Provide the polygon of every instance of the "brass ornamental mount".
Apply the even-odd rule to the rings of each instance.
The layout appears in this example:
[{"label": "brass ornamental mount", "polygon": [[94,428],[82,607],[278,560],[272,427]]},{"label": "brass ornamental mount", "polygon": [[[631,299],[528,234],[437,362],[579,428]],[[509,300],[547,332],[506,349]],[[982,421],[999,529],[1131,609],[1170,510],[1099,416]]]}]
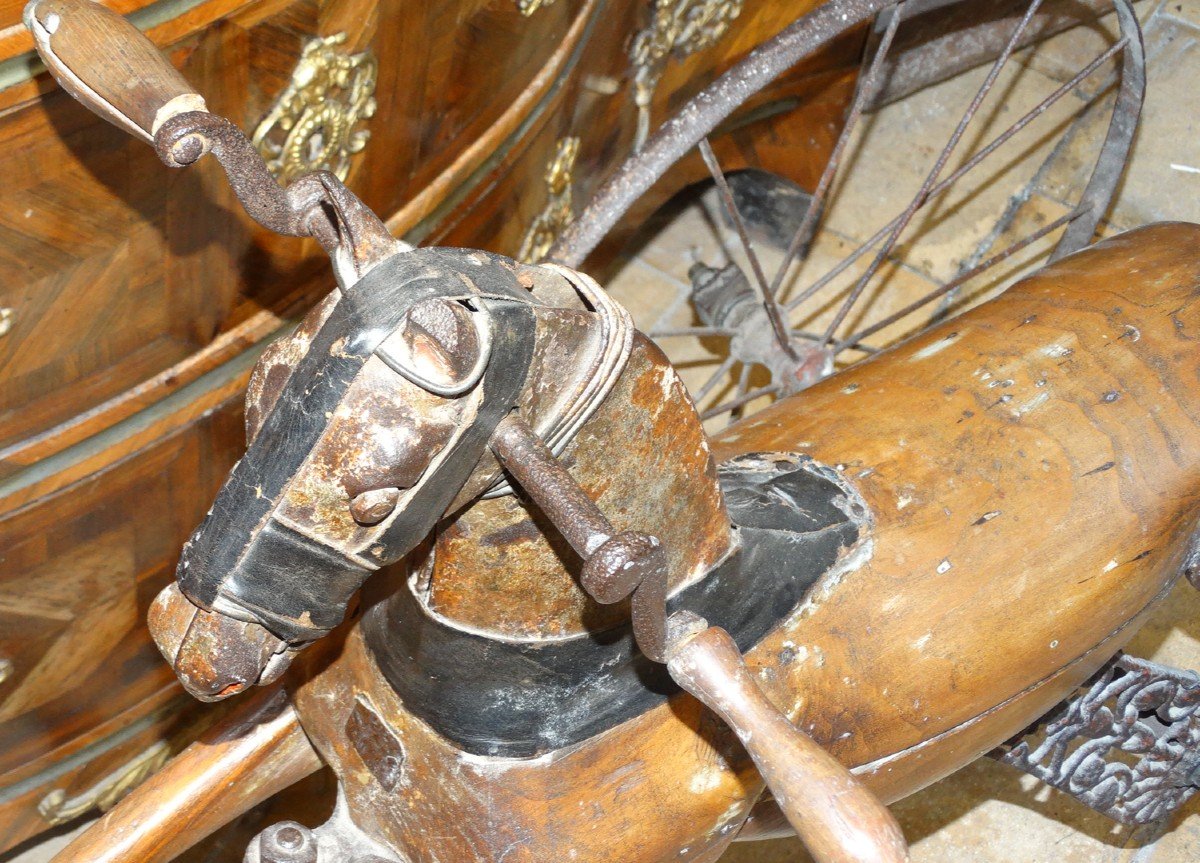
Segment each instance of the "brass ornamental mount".
[{"label": "brass ornamental mount", "polygon": [[656,87],[671,56],[683,58],[712,46],[723,36],[742,11],[743,0],[656,0],[648,26],[637,34],[629,51],[634,70],[634,96],[639,114],[635,145],[639,150],[649,134],[650,108]]},{"label": "brass ornamental mount", "polygon": [[361,125],[374,115],[377,107],[374,95],[378,71],[378,62],[370,50],[352,54],[344,52],[346,33],[337,33],[330,36],[314,38],[305,45],[290,82],[254,131],[252,141],[274,175],[284,184],[313,171],[328,170],[344,181],[348,175],[353,155],[363,150],[371,133]]},{"label": "brass ornamental mount", "polygon": [[172,753],[168,742],[159,740],[140,753],[130,761],[103,777],[91,787],[72,797],[67,797],[66,791],[60,788],[52,790],[38,803],[38,811],[50,825],[65,824],[93,810],[107,812],[126,795],[160,769],[167,761]]},{"label": "brass ornamental mount", "polygon": [[577,159],[581,140],[573,135],[557,140],[554,153],[547,166],[545,177],[547,197],[541,212],[534,218],[522,242],[517,257],[521,261],[533,263],[543,258],[573,217],[573,205],[572,201],[574,165]]},{"label": "brass ornamental mount", "polygon": [[529,17],[542,8],[553,5],[556,0],[517,0],[518,9],[523,16]]}]

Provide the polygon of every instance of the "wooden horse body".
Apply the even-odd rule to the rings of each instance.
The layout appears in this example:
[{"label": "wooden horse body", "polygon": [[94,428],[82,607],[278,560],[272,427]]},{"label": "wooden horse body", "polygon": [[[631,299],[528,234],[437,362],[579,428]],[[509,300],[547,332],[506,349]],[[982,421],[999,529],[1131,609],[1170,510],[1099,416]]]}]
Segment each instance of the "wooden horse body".
[{"label": "wooden horse body", "polygon": [[[825,478],[844,516],[812,531],[843,532],[823,572],[805,570],[820,553],[798,529],[788,540],[795,556],[771,578],[805,582],[803,596],[746,653],[760,685],[791,719],[856,771],[885,800],[898,799],[970,762],[1029,725],[1087,678],[1121,647],[1189,564],[1200,480],[1186,455],[1200,447],[1192,339],[1200,320],[1200,264],[1191,255],[1200,227],[1174,225],[1146,228],[1065,260],[986,305],[730,429],[714,442],[727,486],[744,492],[746,476]],[[434,554],[354,625],[337,660],[316,660],[294,692],[298,714],[325,761],[335,766],[351,809],[367,831],[413,860],[707,859],[733,839],[764,785],[735,736],[686,694],[661,694],[630,717],[570,738],[571,706],[540,693],[532,670],[568,642],[602,638],[603,628],[567,638],[532,635],[511,606],[498,607],[485,636],[479,619],[461,628],[428,608],[439,554],[463,541],[453,526],[441,530]],[[445,713],[472,714],[458,720],[407,704],[394,683],[398,653],[425,672],[463,676],[474,701],[446,685]],[[751,515],[766,506],[758,497],[735,511],[733,556],[755,559],[750,568],[715,567],[717,579],[736,571],[753,602],[772,600],[756,575],[765,567]],[[579,663],[568,699],[603,713],[623,696],[612,663],[602,673]],[[473,571],[482,594],[530,595],[523,569],[496,564]],[[563,745],[513,738],[522,711],[541,710]],[[484,738],[489,712],[507,718],[511,739]],[[488,689],[488,661],[503,665],[510,690]],[[533,607],[543,607],[561,586],[544,577]],[[430,693],[402,682],[401,689],[419,701]],[[504,661],[520,654],[526,675]],[[710,621],[738,627],[706,607]],[[591,701],[589,685],[606,693]]]}]

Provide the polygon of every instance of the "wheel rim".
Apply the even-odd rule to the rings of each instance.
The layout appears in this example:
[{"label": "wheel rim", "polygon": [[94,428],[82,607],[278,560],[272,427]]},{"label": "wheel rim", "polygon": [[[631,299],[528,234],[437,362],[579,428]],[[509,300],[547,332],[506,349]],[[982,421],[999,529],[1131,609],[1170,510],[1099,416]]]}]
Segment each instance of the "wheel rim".
[{"label": "wheel rim", "polygon": [[[665,318],[638,321],[673,359],[693,354],[686,342],[723,343],[705,377],[689,371],[686,359],[679,364],[710,431],[807,386],[989,296],[1010,279],[996,280],[995,268],[1036,251],[1042,263],[1088,245],[1111,201],[1136,128],[1145,82],[1141,33],[1127,0],[1115,2],[1120,31],[1116,40],[1012,120],[991,124],[997,103],[1004,106],[1004,74],[1017,67],[1018,49],[1041,3],[1034,0],[1008,35],[998,57],[983,71],[965,73],[982,79],[945,142],[932,157],[915,190],[892,217],[878,220],[883,226],[824,269],[814,267],[830,209],[836,214],[838,196],[854,178],[853,167],[867,137],[858,133],[872,117],[869,107],[878,95],[890,47],[903,20],[904,3],[883,12],[877,25],[878,39],[865,64],[843,132],[786,248],[767,255],[753,241],[726,178],[706,138],[698,146],[714,180],[709,205],[721,211],[729,227],[721,239],[735,246],[732,265],[693,268],[691,319],[664,325]],[[887,280],[922,252],[922,219],[942,206],[953,209],[959,184],[1006,164],[1006,153],[1017,152],[1072,99],[1079,103],[1048,156],[995,216],[969,252],[956,258],[956,269],[923,292],[887,297]],[[1022,232],[1013,230],[1046,168],[1093,118],[1101,97],[1114,90],[1108,125],[1089,177],[1063,211]],[[1073,94],[1100,79],[1113,61],[1120,61],[1115,84],[1096,88],[1090,99],[1078,101]],[[1047,245],[1062,233],[1052,252]]]}]

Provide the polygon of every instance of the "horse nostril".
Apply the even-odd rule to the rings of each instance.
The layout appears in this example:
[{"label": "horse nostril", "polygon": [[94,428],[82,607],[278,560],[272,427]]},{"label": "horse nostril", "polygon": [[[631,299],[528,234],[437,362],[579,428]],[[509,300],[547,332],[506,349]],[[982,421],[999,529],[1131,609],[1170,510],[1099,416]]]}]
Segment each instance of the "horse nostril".
[{"label": "horse nostril", "polygon": [[373,525],[378,523],[388,516],[395,508],[398,502],[399,494],[399,488],[392,487],[388,488],[368,490],[357,495],[350,501],[350,512],[357,523],[364,525]]}]

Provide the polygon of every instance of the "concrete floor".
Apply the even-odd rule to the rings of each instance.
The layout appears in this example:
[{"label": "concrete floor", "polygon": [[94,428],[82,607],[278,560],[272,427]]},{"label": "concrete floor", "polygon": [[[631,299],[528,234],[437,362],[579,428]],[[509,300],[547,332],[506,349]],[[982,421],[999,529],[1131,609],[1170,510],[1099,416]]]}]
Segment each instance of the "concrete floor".
[{"label": "concrete floor", "polygon": [[[919,217],[851,324],[868,323],[943,283],[965,265],[1069,211],[1107,119],[1112,79],[1099,72],[1014,141],[1015,146]],[[1068,797],[999,764],[982,761],[892,807],[913,847],[914,863],[1181,863],[1200,859],[1200,796],[1168,825],[1134,830],[1117,826]],[[1104,234],[1163,219],[1200,220],[1200,0],[1142,0],[1136,5],[1145,29],[1149,66],[1149,92],[1135,153]],[[920,183],[985,71],[967,73],[872,114],[850,148],[851,180],[838,182],[811,255],[785,289],[793,294],[865,238],[880,224],[878,213],[897,214]],[[611,276],[610,290],[629,307],[642,328],[695,325],[688,299],[687,269],[697,258],[711,264],[740,254],[730,233],[717,227],[709,199],[665,214],[643,245]],[[1111,42],[1116,24],[1108,17],[1097,25],[1059,36],[1023,55],[1000,79],[997,98],[980,114],[962,143],[966,153],[1001,130]],[[1200,597],[1186,585],[1179,588],[1129,648],[1133,654],[1184,667],[1200,668]],[[1053,234],[958,296],[956,308],[986,297],[1045,259]],[[685,340],[665,343],[690,385],[697,388],[718,366],[722,344]],[[722,859],[731,863],[798,863],[808,858],[797,840],[738,844]],[[322,778],[295,790],[279,808],[314,825],[323,821],[328,779]],[[234,861],[254,827],[245,822],[188,855],[190,863]],[[67,840],[65,834],[0,862],[43,863]],[[795,322],[817,329],[830,319],[835,305],[827,300],[804,306]],[[880,345],[921,327],[926,318],[914,315],[878,335]],[[1017,212],[1010,229],[993,236],[995,217],[1010,206]],[[767,247],[759,249],[769,272],[780,255]],[[708,404],[731,395],[732,379],[715,391]],[[860,265],[832,287],[843,296]],[[1089,101],[1095,105],[1076,121],[1077,112]],[[254,823],[278,820],[259,812]]]}]

